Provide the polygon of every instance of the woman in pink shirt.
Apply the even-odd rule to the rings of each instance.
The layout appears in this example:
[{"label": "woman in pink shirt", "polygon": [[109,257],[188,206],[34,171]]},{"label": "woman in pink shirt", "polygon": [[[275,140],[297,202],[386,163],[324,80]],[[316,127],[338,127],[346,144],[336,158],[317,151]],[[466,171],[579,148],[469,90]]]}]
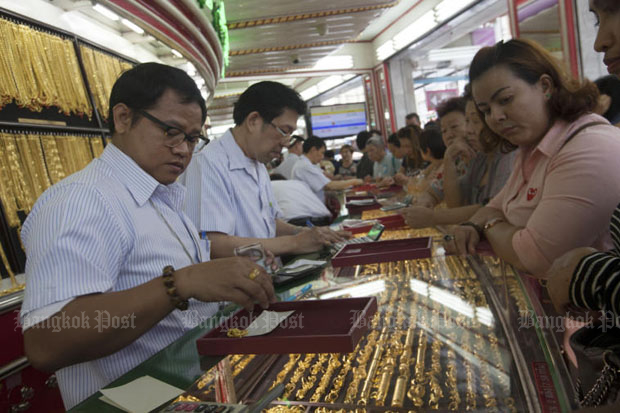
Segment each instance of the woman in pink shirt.
[{"label": "woman in pink shirt", "polygon": [[536,277],[543,277],[554,260],[570,249],[582,246],[591,246],[606,249],[612,246],[607,224],[620,198],[620,132],[601,117],[591,113],[599,99],[596,86],[589,81],[581,82],[571,79],[548,52],[534,42],[516,39],[481,49],[473,59],[469,72],[474,100],[487,126],[509,143],[519,148],[514,169],[505,186],[491,202],[454,230],[454,244],[447,246],[461,253],[474,253],[479,240],[486,236],[497,256]]}]

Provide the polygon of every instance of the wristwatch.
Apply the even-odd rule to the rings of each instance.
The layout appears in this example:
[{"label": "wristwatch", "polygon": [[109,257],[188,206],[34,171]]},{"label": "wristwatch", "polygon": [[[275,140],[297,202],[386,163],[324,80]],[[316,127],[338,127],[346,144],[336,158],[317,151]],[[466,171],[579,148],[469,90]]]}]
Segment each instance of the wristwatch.
[{"label": "wristwatch", "polygon": [[497,218],[493,218],[486,223],[483,227],[483,231],[487,231],[488,230],[497,224],[501,222],[505,222],[505,219],[501,217],[495,217]]}]

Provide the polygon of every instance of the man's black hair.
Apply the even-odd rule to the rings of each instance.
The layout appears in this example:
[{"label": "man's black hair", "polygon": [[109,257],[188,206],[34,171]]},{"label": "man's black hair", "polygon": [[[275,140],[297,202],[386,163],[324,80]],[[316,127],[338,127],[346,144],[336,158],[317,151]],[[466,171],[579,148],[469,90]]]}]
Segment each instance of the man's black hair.
[{"label": "man's black hair", "polygon": [[251,86],[243,92],[234,106],[233,119],[236,125],[241,125],[250,113],[255,111],[259,113],[262,118],[265,122],[270,122],[275,118],[281,115],[287,107],[300,115],[306,114],[307,106],[300,96],[296,91],[289,87],[280,83],[271,81],[262,81]]},{"label": "man's black hair", "polygon": [[326,147],[325,141],[315,136],[311,136],[311,137],[305,140],[303,146],[303,153],[305,154],[307,153],[313,148],[321,149],[322,147]]},{"label": "man's black hair", "polygon": [[202,114],[202,124],[206,119],[207,111],[205,101],[193,79],[183,70],[166,65],[151,62],[138,65],[126,71],[117,79],[110,94],[108,119],[110,131],[113,135],[115,129],[114,124],[113,107],[122,102],[133,111],[132,124],[140,117],[140,111],[149,109],[155,106],[166,90],[171,89],[178,93],[182,99],[182,103],[196,103],[200,106]]},{"label": "man's black hair", "polygon": [[367,141],[374,135],[381,135],[381,132],[377,130],[373,129],[374,130],[366,131],[362,131],[357,134],[356,140],[356,144],[359,150],[364,150]]},{"label": "man's black hair", "polygon": [[414,112],[406,115],[406,120],[409,120],[413,118],[416,118],[419,123],[420,121],[420,119],[418,114]]}]

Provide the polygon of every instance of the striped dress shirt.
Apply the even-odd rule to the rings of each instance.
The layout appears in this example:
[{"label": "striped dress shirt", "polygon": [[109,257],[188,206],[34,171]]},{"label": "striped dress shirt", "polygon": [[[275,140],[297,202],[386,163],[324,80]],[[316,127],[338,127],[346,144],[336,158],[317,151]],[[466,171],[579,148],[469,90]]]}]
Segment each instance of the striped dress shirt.
[{"label": "striped dress shirt", "polygon": [[[199,240],[197,231],[189,219],[182,211],[186,188],[177,183],[166,186],[160,184],[113,144],[108,144],[100,158],[92,161],[85,169],[72,175],[45,191],[38,200],[23,226],[21,234],[27,257],[25,296],[21,311],[21,323],[27,328],[48,318],[73,299],[88,294],[121,291],[141,285],[161,275],[163,267],[170,264],[175,268],[182,268],[200,260],[208,261],[207,244]],[[217,311],[218,304],[191,300],[188,312],[173,311],[156,325],[128,346],[111,355],[64,368],[56,372],[65,407],[69,409],[162,349]],[[104,318],[97,320],[88,320],[90,326],[105,327]]]},{"label": "striped dress shirt", "polygon": [[258,238],[272,238],[276,236],[276,219],[282,216],[273,193],[268,173],[265,166],[258,161],[248,158],[237,144],[230,129],[219,139],[211,143],[203,150],[195,154],[190,164],[181,179],[187,187],[186,212],[201,232],[217,232],[234,236]]}]

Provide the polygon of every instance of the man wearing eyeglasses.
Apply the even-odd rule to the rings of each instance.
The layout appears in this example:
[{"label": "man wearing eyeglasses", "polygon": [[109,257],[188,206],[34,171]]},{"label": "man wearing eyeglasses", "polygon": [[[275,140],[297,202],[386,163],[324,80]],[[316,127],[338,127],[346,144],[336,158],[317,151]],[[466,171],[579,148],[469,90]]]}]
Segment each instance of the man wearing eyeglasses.
[{"label": "man wearing eyeglasses", "polygon": [[282,215],[274,196],[268,173],[264,164],[279,155],[297,127],[297,120],[306,110],[306,104],[295,90],[276,82],[265,81],[254,84],[243,93],[235,105],[233,115],[235,126],[195,155],[183,178],[187,188],[186,212],[201,232],[210,242],[211,258],[232,256],[236,247],[258,242],[275,255],[307,253],[319,250],[324,246],[343,239],[345,235],[324,228],[302,229],[287,223],[280,219]]},{"label": "man wearing eyeglasses", "polygon": [[265,307],[275,299],[270,277],[247,258],[236,257],[209,261],[209,254],[191,221],[182,211],[186,189],[175,181],[189,164],[195,144],[204,137],[199,135],[206,116],[205,103],[194,81],[180,69],[154,63],[145,63],[123,73],[114,85],[110,98],[109,120],[112,139],[101,155],[85,168],[51,187],[39,198],[24,224],[21,234],[26,251],[26,288],[21,313],[26,353],[33,367],[48,371],[55,371],[66,408],[71,408],[174,341],[218,310],[218,301],[233,301],[250,309],[256,301]]}]

